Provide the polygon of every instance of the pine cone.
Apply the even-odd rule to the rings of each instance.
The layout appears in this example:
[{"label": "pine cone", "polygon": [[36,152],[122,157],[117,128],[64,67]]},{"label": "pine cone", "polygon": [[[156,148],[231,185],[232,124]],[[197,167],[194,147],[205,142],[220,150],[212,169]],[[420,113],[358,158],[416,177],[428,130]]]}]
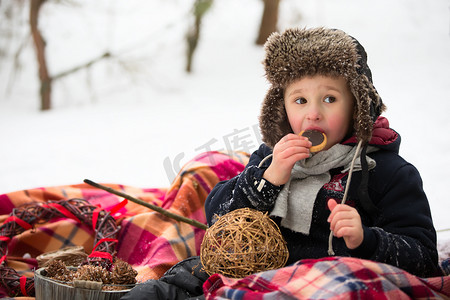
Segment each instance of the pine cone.
[{"label": "pine cone", "polygon": [[63,261],[59,260],[52,260],[45,270],[47,272],[47,276],[52,278],[58,276],[62,276],[70,272],[66,267],[65,263]]},{"label": "pine cone", "polygon": [[74,272],[68,271],[70,272],[61,275],[57,275],[53,277],[56,281],[57,280],[65,282],[70,282],[72,281],[74,276]]},{"label": "pine cone", "polygon": [[106,284],[110,284],[112,282],[111,277],[111,272],[104,268],[102,268],[102,272],[101,277],[103,283]]},{"label": "pine cone", "polygon": [[113,269],[111,275],[111,279],[113,284],[132,284],[136,283],[136,279],[137,273],[131,266],[131,265],[124,261],[117,259],[116,263],[114,264]]},{"label": "pine cone", "polygon": [[105,283],[109,283],[110,279],[109,278],[109,272],[102,267],[100,266],[85,265],[80,267],[79,267],[74,277],[74,279],[82,280],[95,281]]}]

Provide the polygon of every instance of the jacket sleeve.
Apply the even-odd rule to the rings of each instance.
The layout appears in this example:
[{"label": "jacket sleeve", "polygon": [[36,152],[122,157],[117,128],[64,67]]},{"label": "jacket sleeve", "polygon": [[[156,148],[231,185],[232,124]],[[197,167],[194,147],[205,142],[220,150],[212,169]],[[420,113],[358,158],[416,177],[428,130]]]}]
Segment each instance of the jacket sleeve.
[{"label": "jacket sleeve", "polygon": [[205,211],[208,225],[212,225],[216,220],[216,216],[221,216],[236,209],[247,207],[262,211],[268,211],[272,209],[274,205],[276,197],[281,190],[282,186],[276,186],[267,181],[262,178],[264,172],[270,164],[271,160],[270,158],[265,161],[262,166],[258,167],[260,163],[267,155],[271,154],[271,150],[266,145],[262,144],[258,150],[251,155],[249,162],[243,172],[230,180],[219,182],[213,189],[208,196],[205,202]]},{"label": "jacket sleeve", "polygon": [[372,227],[364,227],[364,243],[356,250],[357,256],[397,266],[417,276],[427,277],[440,275],[438,264],[438,256],[436,246],[436,234],[433,224],[428,200],[422,188],[422,181],[416,168],[410,164],[406,163],[389,177],[382,181],[386,183],[380,197],[380,201],[376,204],[380,211]]}]

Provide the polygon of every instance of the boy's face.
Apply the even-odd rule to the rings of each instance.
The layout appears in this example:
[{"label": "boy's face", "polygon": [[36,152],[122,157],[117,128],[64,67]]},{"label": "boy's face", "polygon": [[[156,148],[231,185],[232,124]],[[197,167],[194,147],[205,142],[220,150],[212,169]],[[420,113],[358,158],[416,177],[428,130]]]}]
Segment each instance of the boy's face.
[{"label": "boy's face", "polygon": [[337,143],[341,142],[349,131],[352,123],[354,102],[354,98],[345,79],[341,77],[331,77],[319,75],[309,77],[305,77],[291,83],[285,90],[284,101],[287,114],[290,125],[295,134],[299,134],[302,130],[313,129],[318,130],[325,133],[327,137],[327,144],[324,150],[328,149]]}]

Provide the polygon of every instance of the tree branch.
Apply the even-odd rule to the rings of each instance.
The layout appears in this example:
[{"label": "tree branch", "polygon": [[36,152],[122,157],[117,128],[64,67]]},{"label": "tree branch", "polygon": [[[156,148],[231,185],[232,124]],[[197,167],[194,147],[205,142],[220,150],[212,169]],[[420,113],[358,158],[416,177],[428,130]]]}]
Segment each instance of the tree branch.
[{"label": "tree branch", "polygon": [[85,64],[74,67],[73,68],[62,72],[56,75],[52,76],[52,80],[56,80],[71,74],[80,70],[84,68],[88,68],[94,64],[102,60],[102,59],[111,57],[111,55],[109,52],[105,52],[105,53],[98,57],[93,59]]},{"label": "tree branch", "polygon": [[129,200],[133,202],[151,209],[162,214],[163,215],[172,219],[186,223],[196,227],[200,229],[207,230],[208,226],[204,224],[193,219],[188,218],[177,214],[172,213],[160,207],[143,201],[139,199],[133,197],[125,193],[115,190],[111,188],[94,182],[88,179],[84,179],[84,182],[90,185],[108,192],[119,196]]}]

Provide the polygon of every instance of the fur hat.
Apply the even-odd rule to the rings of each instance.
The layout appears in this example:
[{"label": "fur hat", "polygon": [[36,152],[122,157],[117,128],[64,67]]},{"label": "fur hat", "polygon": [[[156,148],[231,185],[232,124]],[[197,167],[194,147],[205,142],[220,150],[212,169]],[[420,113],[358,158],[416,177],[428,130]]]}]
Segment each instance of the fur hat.
[{"label": "fur hat", "polygon": [[284,106],[284,93],[286,86],[298,79],[307,76],[320,75],[343,76],[347,81],[351,91],[356,99],[353,126],[356,137],[364,142],[368,142],[371,138],[373,123],[385,108],[385,107],[372,82],[371,72],[367,64],[367,55],[363,47],[357,40],[340,30],[323,28],[303,29],[294,28],[286,30],[283,34],[273,33],[268,39],[265,45],[266,56],[263,63],[265,68],[266,76],[271,85],[263,102],[259,121],[263,140],[268,146],[272,147],[285,135],[292,132]]}]

